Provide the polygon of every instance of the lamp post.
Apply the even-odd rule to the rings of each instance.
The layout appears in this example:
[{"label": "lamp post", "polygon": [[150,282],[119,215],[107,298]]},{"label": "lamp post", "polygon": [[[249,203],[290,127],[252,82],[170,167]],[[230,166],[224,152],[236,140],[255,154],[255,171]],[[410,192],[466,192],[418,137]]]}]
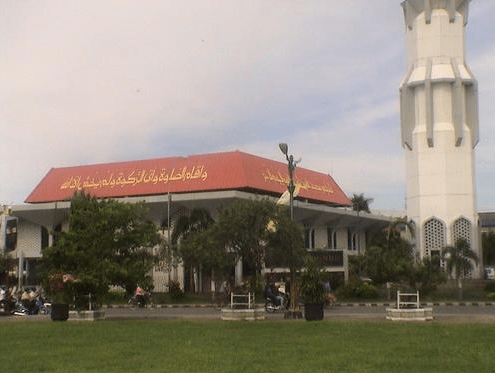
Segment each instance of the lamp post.
[{"label": "lamp post", "polygon": [[[290,214],[291,220],[294,221],[294,193],[295,189],[294,178],[294,171],[297,164],[301,160],[295,161],[293,155],[288,155],[288,145],[285,143],[280,143],[279,147],[281,151],[285,156],[288,163],[289,182],[287,186],[289,192]],[[290,310],[288,310],[284,316],[287,319],[297,319],[302,318],[302,313],[296,309],[296,299],[295,268],[290,268],[291,276],[290,303]],[[293,248],[291,244],[291,255],[294,255]]]},{"label": "lamp post", "polygon": [[299,162],[295,162],[293,156],[288,154],[288,145],[285,143],[280,143],[279,146],[280,149],[285,156],[288,163],[289,183],[287,187],[289,192],[290,198],[290,212],[291,220],[294,220],[293,209],[293,202],[295,187],[293,176],[296,165]]}]

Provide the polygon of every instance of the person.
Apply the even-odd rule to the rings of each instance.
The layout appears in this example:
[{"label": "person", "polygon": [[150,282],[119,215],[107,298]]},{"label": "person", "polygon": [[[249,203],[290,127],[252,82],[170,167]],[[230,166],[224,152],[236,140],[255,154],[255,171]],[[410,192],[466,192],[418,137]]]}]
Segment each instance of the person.
[{"label": "person", "polygon": [[21,295],[21,302],[28,312],[28,314],[31,314],[32,312],[32,304],[33,298],[32,300],[31,292],[29,289],[25,288]]},{"label": "person", "polygon": [[265,296],[271,300],[274,304],[278,306],[283,307],[283,298],[279,293],[277,288],[271,284],[268,284],[265,289]]},{"label": "person", "polygon": [[144,307],[145,303],[145,294],[143,289],[139,286],[136,289],[135,295],[137,303],[138,303],[139,307]]},{"label": "person", "polygon": [[331,306],[333,307],[335,303],[335,296],[333,293],[333,291],[329,281],[325,281],[327,282],[324,282],[325,296],[325,305],[327,306]]}]

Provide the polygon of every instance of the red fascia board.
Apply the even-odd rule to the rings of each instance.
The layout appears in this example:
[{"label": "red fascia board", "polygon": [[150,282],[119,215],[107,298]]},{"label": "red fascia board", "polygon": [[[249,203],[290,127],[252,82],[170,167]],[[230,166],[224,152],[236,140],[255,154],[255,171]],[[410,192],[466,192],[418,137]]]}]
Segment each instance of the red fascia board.
[{"label": "red fascia board", "polygon": [[[69,200],[77,190],[83,190],[100,198],[114,198],[132,196],[158,195],[170,193],[184,193],[208,191],[253,189],[272,194],[281,194],[287,189],[288,177],[287,164],[241,152],[232,152],[195,155],[187,157],[176,157],[60,168],[52,168],[28,197],[26,203],[36,203]],[[350,201],[330,176],[302,168],[296,168],[295,175],[296,184],[300,187],[298,198],[336,205],[350,205]]]}]

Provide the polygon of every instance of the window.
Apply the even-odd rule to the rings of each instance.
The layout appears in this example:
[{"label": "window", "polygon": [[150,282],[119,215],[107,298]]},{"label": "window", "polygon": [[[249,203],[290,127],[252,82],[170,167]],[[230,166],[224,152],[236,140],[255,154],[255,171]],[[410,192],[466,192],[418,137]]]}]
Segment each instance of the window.
[{"label": "window", "polygon": [[432,218],[424,223],[424,251],[425,255],[430,256],[432,251],[440,251],[444,248],[445,244],[445,226],[441,220],[434,218]]},{"label": "window", "polygon": [[43,249],[49,246],[49,234],[48,230],[45,227],[41,227],[41,248]]},{"label": "window", "polygon": [[315,237],[315,233],[313,228],[308,228],[304,230],[305,244],[305,248],[310,249],[314,249]]},{"label": "window", "polygon": [[350,250],[355,251],[359,249],[359,238],[358,233],[354,232],[349,228],[347,230],[348,250]]},{"label": "window", "polygon": [[[467,219],[463,217],[461,217],[454,222],[452,229],[452,237],[454,245],[461,238],[466,240],[471,247],[471,238],[472,226],[471,222]],[[472,278],[472,271],[466,271],[463,275],[464,278]]]},{"label": "window", "polygon": [[337,249],[337,234],[336,230],[330,229],[332,228],[327,228],[327,245],[329,249]]},{"label": "window", "polygon": [[354,233],[353,235],[352,244],[352,250],[354,251],[358,251],[359,249],[359,237],[358,233]]},{"label": "window", "polygon": [[463,217],[455,221],[453,225],[452,233],[453,237],[453,244],[455,244],[456,243],[458,239],[463,238],[470,244],[471,244],[471,236],[472,226],[470,222],[470,221]]}]

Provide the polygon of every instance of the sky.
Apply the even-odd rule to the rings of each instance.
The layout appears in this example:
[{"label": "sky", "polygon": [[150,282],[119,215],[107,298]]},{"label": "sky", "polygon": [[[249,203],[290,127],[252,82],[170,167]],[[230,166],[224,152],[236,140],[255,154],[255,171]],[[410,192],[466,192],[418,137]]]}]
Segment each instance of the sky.
[{"label": "sky", "polygon": [[[405,209],[405,162],[400,140],[399,105],[399,86],[406,72],[405,30],[401,0],[142,0],[0,0],[0,152],[0,204],[21,204],[51,168],[69,166],[239,150],[285,162],[277,144],[284,142],[289,145],[289,153],[302,160],[298,166],[330,174],[349,197],[356,193],[373,199],[371,210],[401,211]],[[467,62],[479,83],[480,142],[476,148],[476,177],[479,210],[495,209],[495,33],[493,27],[495,0],[472,0],[466,30]]]}]

